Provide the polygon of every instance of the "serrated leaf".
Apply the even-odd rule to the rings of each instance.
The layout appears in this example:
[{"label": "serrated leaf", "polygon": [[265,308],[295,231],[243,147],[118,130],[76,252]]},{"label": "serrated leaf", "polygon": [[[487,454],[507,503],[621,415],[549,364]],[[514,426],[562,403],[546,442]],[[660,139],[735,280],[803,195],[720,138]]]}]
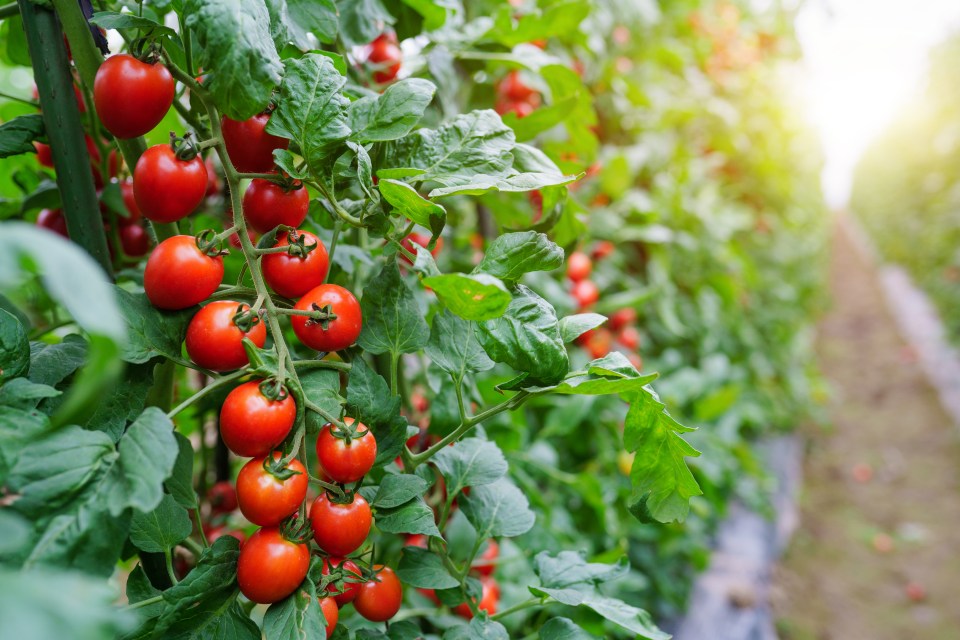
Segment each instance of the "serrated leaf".
[{"label": "serrated leaf", "polygon": [[472,487],[469,495],[461,496],[459,503],[462,511],[476,531],[478,537],[484,539],[494,537],[512,537],[521,535],[531,529],[535,522],[535,514],[530,510],[528,500],[521,490],[506,478],[502,478],[493,483]]},{"label": "serrated leaf", "polygon": [[383,5],[381,0],[337,0],[337,4],[340,15],[340,25],[341,37],[350,46],[365,45],[373,41],[382,31],[385,25],[392,25],[395,19]]},{"label": "serrated leaf", "polygon": [[419,476],[411,474],[396,474],[392,475],[385,475],[371,504],[375,508],[395,508],[408,502],[414,498],[423,494],[429,486],[428,482]]},{"label": "serrated leaf", "polygon": [[122,13],[111,11],[101,11],[96,13],[90,18],[89,22],[105,29],[126,30],[137,30],[145,32],[137,37],[142,37],[149,33],[155,36],[165,36],[178,37],[176,31],[144,16],[140,16],[129,13]]},{"label": "serrated leaf", "polygon": [[293,40],[301,50],[313,49],[313,45],[308,37],[308,33],[312,33],[320,42],[328,44],[335,41],[338,30],[338,22],[337,9],[333,0],[286,0],[289,19],[287,26]]},{"label": "serrated leaf", "polygon": [[142,551],[159,553],[170,549],[190,535],[192,528],[192,523],[186,510],[177,503],[171,495],[165,495],[158,506],[150,512],[135,514],[131,521],[130,534],[131,542]]},{"label": "serrated leaf", "polygon": [[452,273],[427,277],[423,279],[424,285],[430,287],[451,312],[467,320],[490,320],[502,316],[510,304],[511,296],[509,292],[500,280],[487,274],[473,274]]},{"label": "serrated leaf", "polygon": [[390,260],[379,273],[365,288],[361,304],[363,315],[363,328],[357,343],[365,350],[373,354],[390,353],[396,356],[403,353],[410,353],[425,347],[429,337],[429,328],[425,321],[415,298],[400,275],[399,268],[395,260]]},{"label": "serrated leaf", "polygon": [[422,496],[418,496],[399,507],[392,509],[379,509],[376,516],[376,526],[381,531],[389,533],[422,534],[437,537],[441,535],[436,525],[434,511],[425,503]]},{"label": "serrated leaf", "polygon": [[501,450],[495,443],[477,438],[466,438],[438,452],[433,458],[433,462],[444,478],[448,494],[457,494],[467,487],[474,487],[494,483],[504,476],[509,468]]},{"label": "serrated leaf", "polygon": [[[306,398],[323,409],[329,414],[337,417],[341,415],[345,400],[340,394],[341,385],[339,372],[335,370],[315,369],[300,374],[300,381]],[[327,421],[318,414],[310,410],[307,414],[307,422],[309,427],[318,432]]]},{"label": "serrated leaf", "polygon": [[399,213],[417,224],[437,233],[442,230],[446,217],[446,211],[443,207],[424,198],[411,186],[401,181],[386,179],[380,179],[378,186],[381,196]]},{"label": "serrated leaf", "polygon": [[179,358],[186,328],[196,309],[170,312],[159,310],[150,303],[145,294],[132,294],[115,285],[114,289],[128,333],[128,342],[123,351],[123,360],[132,363],[145,363],[158,356],[164,356],[170,358]]},{"label": "serrated leaf", "polygon": [[578,591],[573,589],[555,589],[539,587],[530,587],[530,591],[535,595],[547,595],[568,606],[584,606],[596,612],[606,619],[614,623],[646,640],[670,640],[671,636],[661,631],[654,623],[649,613],[615,598],[607,597],[591,592]]},{"label": "serrated leaf", "polygon": [[145,408],[147,397],[153,386],[153,364],[146,363],[141,365],[132,365],[125,368],[124,383],[111,388],[98,404],[91,417],[84,422],[84,426],[107,433],[115,442],[120,439],[128,422],[137,418]]},{"label": "serrated leaf", "polygon": [[164,483],[165,490],[172,495],[176,502],[186,509],[195,509],[198,505],[198,498],[193,486],[193,474],[194,450],[189,440],[179,432],[174,433],[178,448],[178,452],[170,476]]},{"label": "serrated leaf", "polygon": [[43,137],[45,130],[42,114],[28,114],[16,117],[0,125],[0,159],[16,155],[35,152],[33,141]]},{"label": "serrated leaf", "polygon": [[542,587],[563,588],[578,584],[597,584],[617,579],[627,574],[630,568],[629,562],[626,557],[621,558],[616,564],[594,563],[588,563],[582,552],[568,551],[562,551],[555,555],[543,550],[534,559],[533,568],[541,580]]},{"label": "serrated leaf", "polygon": [[29,370],[31,353],[28,339],[22,324],[15,316],[0,308],[0,383],[26,375]]},{"label": "serrated leaf", "polygon": [[398,576],[402,582],[414,587],[430,589],[451,589],[459,586],[459,581],[448,572],[439,556],[425,549],[410,546],[406,546],[396,571]]},{"label": "serrated leaf", "polygon": [[349,126],[352,131],[349,138],[360,143],[381,142],[403,138],[413,129],[423,116],[433,98],[436,88],[432,82],[419,78],[408,78],[392,84],[380,95],[363,97],[351,103],[347,109]]},{"label": "serrated leaf", "polygon": [[604,316],[596,313],[584,313],[563,317],[559,322],[561,337],[564,343],[569,343],[573,341],[583,334],[603,324],[608,319]]},{"label": "serrated leaf", "polygon": [[117,513],[126,506],[133,507],[142,512],[154,509],[163,497],[163,483],[171,474],[179,449],[173,434],[173,423],[162,410],[156,407],[149,407],[130,425],[118,444],[119,457],[118,465],[113,469],[116,481],[123,483],[123,491],[115,490],[113,497],[123,499],[123,503],[111,505],[111,513]]},{"label": "serrated leaf", "polygon": [[55,386],[68,377],[84,364],[87,358],[87,343],[80,335],[72,334],[65,337],[63,342],[51,345],[44,343],[31,343],[31,349],[29,375],[31,381],[51,386]]},{"label": "serrated leaf", "polygon": [[509,635],[505,627],[498,622],[483,618],[474,618],[469,624],[450,628],[442,636],[443,640],[509,640]]},{"label": "serrated leaf", "polygon": [[452,376],[458,381],[462,381],[467,373],[486,371],[493,368],[494,364],[479,343],[471,323],[456,316],[447,309],[434,315],[430,338],[425,350],[432,363]]},{"label": "serrated leaf", "polygon": [[348,380],[347,391],[348,414],[364,423],[372,432],[377,440],[377,456],[375,465],[379,466],[395,459],[400,453],[407,438],[406,430],[407,423],[400,413],[400,398],[391,394],[387,382],[378,374],[371,369],[361,357],[353,360]]},{"label": "serrated leaf", "polygon": [[548,271],[556,269],[564,264],[564,251],[544,234],[531,231],[503,234],[493,241],[487,249],[483,259],[473,272],[478,273],[486,273],[507,282],[517,281],[524,274],[537,271]]}]

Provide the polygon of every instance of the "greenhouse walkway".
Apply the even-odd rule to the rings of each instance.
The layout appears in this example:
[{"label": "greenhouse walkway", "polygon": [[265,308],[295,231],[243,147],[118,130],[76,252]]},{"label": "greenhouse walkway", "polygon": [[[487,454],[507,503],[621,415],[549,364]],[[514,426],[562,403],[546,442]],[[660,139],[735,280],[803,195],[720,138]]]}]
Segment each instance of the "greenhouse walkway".
[{"label": "greenhouse walkway", "polygon": [[830,274],[831,305],[821,322],[817,351],[829,387],[828,426],[806,427],[807,450],[800,504],[801,524],[775,576],[772,596],[781,640],[957,640],[960,636],[960,606],[956,605],[960,575],[960,435],[923,373],[914,351],[903,341],[885,304],[875,267],[856,250],[849,229],[841,225],[834,236]]}]

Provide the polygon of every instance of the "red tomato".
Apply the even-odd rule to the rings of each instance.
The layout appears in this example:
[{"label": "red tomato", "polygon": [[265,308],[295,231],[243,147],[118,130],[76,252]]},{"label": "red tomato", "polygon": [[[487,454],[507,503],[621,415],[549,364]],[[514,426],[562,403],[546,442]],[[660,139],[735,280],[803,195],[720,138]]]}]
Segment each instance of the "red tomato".
[{"label": "red tomato", "polygon": [[177,235],[163,241],[152,251],[147,263],[144,274],[144,288],[148,298],[153,305],[161,309],[172,310],[182,309],[195,305],[212,295],[222,281],[224,270],[222,256],[211,257],[205,254],[199,249],[193,236]]},{"label": "red tomato", "polygon": [[631,350],[635,350],[639,347],[641,338],[639,331],[635,327],[627,326],[622,329],[617,336],[617,339],[622,345]]},{"label": "red tomato", "polygon": [[354,606],[359,614],[370,621],[383,622],[393,617],[400,609],[403,595],[402,586],[394,571],[390,568],[382,565],[375,565],[374,570],[378,572],[374,579],[363,584],[354,602]]},{"label": "red tomato", "polygon": [[566,273],[568,278],[574,282],[578,282],[587,278],[590,274],[592,270],[592,261],[589,256],[582,252],[577,251],[570,254],[567,261],[567,269]]},{"label": "red tomato", "polygon": [[280,185],[265,179],[253,179],[243,196],[243,213],[250,227],[262,234],[281,224],[292,227],[298,227],[307,217],[309,206],[309,192],[302,185],[287,191]]},{"label": "red tomato", "polygon": [[589,307],[599,299],[599,290],[595,283],[589,279],[585,279],[575,283],[571,291],[572,295],[579,305],[581,309]]},{"label": "red tomato", "polygon": [[246,540],[246,536],[241,530],[227,530],[226,526],[221,525],[204,529],[205,535],[207,539],[208,543],[212,544],[217,539],[224,535],[232,536],[240,542],[242,546]]},{"label": "red tomato", "polygon": [[523,118],[530,115],[535,109],[534,105],[527,102],[521,102],[498,100],[494,107],[496,112],[502,116],[512,112],[519,118]]},{"label": "red tomato", "polygon": [[296,417],[296,405],[291,395],[287,395],[281,400],[272,400],[263,395],[259,387],[261,381],[255,380],[240,385],[230,392],[225,400],[220,413],[220,430],[223,441],[230,450],[239,456],[250,457],[266,456],[287,437]]},{"label": "red tomato", "polygon": [[[481,580],[482,589],[481,598],[478,604],[478,609],[487,612],[490,616],[496,613],[500,595],[500,591],[498,583],[491,577],[483,576]],[[454,607],[454,612],[458,615],[469,620],[473,618],[473,613],[467,603],[463,603]]]},{"label": "red tomato", "polygon": [[406,536],[404,546],[411,546],[425,549],[428,548],[428,537],[423,534],[411,534]]},{"label": "red tomato", "polygon": [[357,340],[362,328],[362,316],[359,302],[349,291],[337,285],[325,284],[317,287],[305,294],[294,307],[299,310],[329,309],[336,315],[336,319],[324,323],[315,321],[305,316],[291,316],[291,322],[295,334],[304,345],[318,351],[338,351],[350,346]]},{"label": "red tomato", "polygon": [[207,499],[214,513],[229,513],[237,509],[238,505],[237,491],[232,483],[228,481],[221,481],[216,483],[207,490]]},{"label": "red tomato", "polygon": [[472,570],[483,576],[490,576],[493,572],[496,566],[496,562],[499,556],[499,543],[494,539],[489,539],[485,551],[470,565]]},{"label": "red tomato", "polygon": [[[327,476],[338,483],[351,483],[360,480],[373,466],[377,452],[376,439],[366,426],[361,423],[356,428],[362,435],[347,443],[345,439],[336,437],[332,432],[332,425],[328,424],[323,427],[317,439],[316,450],[320,464]],[[348,417],[343,421],[348,425],[354,424],[354,419]]]},{"label": "red tomato", "polygon": [[[417,250],[415,245],[419,245],[420,247],[427,248],[431,238],[427,235],[416,233],[410,233],[402,242],[402,246],[416,256]],[[433,257],[438,255],[443,246],[443,237],[437,239],[434,249],[430,252]],[[401,254],[402,259],[408,263],[412,264],[411,260]]]},{"label": "red tomato", "polygon": [[320,597],[319,601],[324,620],[326,631],[326,638],[330,638],[333,634],[337,625],[339,617],[339,608],[334,597]]},{"label": "red tomato", "polygon": [[185,343],[187,352],[192,361],[201,367],[219,372],[237,369],[248,364],[248,358],[243,346],[242,340],[247,337],[257,346],[263,348],[266,338],[266,324],[260,319],[245,333],[234,322],[235,315],[250,309],[249,305],[231,301],[215,301],[201,308],[192,318],[187,329]]},{"label": "red tomato", "polygon": [[168,144],[152,146],[142,154],[136,165],[133,176],[133,183],[135,200],[144,216],[153,221],[161,223],[175,222],[190,214],[198,207],[205,197],[208,179],[206,167],[201,157],[197,156],[190,160],[180,160]]},{"label": "red tomato", "polygon": [[54,165],[52,157],[52,151],[50,146],[46,144],[38,142],[33,142],[34,146],[36,150],[38,162],[43,166],[50,168],[54,168]]},{"label": "red tomato", "polygon": [[[264,468],[266,457],[259,457],[251,460],[244,465],[237,477],[237,494],[240,511],[251,523],[263,526],[277,525],[286,518],[295,513],[306,498],[308,483],[306,470],[301,462],[295,458],[288,464],[287,468],[298,473],[284,480],[280,480]],[[283,457],[281,452],[273,452],[273,459],[278,460]]]},{"label": "red tomato", "polygon": [[42,209],[39,214],[36,221],[37,226],[45,228],[66,238],[68,237],[66,222],[61,209]]},{"label": "red tomato", "polygon": [[315,246],[305,257],[295,256],[286,253],[265,254],[261,259],[262,271],[267,284],[280,295],[290,298],[297,298],[322,285],[329,267],[327,251],[318,237],[309,232],[299,230],[279,235],[274,247],[288,246],[297,242],[302,235],[306,247]]},{"label": "red tomato", "polygon": [[627,357],[631,364],[639,371],[641,371],[643,367],[643,363],[642,359],[638,354],[634,353],[630,353]]},{"label": "red tomato", "polygon": [[402,53],[395,41],[395,36],[384,33],[377,37],[369,46],[368,63],[373,63],[378,70],[373,73],[373,79],[380,84],[384,84],[394,80],[401,66],[402,58]]},{"label": "red tomato", "polygon": [[609,354],[612,348],[613,335],[608,329],[602,327],[589,331],[582,335],[578,341],[583,345],[585,349],[593,359],[601,358]]},{"label": "red tomato", "polygon": [[273,151],[277,149],[287,149],[290,140],[266,133],[265,128],[270,118],[270,114],[262,113],[243,121],[236,121],[224,116],[221,121],[222,133],[229,157],[238,172],[261,173],[270,171],[274,168]]},{"label": "red tomato", "polygon": [[338,605],[341,607],[353,601],[356,597],[360,590],[361,584],[350,580],[356,580],[360,574],[360,570],[358,566],[353,560],[336,557],[323,558],[322,575],[329,575],[331,571],[331,567],[336,568],[341,568],[352,575],[344,575],[343,593],[335,593],[337,590],[336,586],[332,583],[328,585],[327,592],[333,594],[332,596]]},{"label": "red tomato", "polygon": [[150,131],[158,125],[172,105],[175,94],[175,82],[169,71],[161,64],[148,64],[126,54],[119,54],[110,57],[101,64],[94,79],[93,96],[97,114],[106,129],[117,138],[126,139],[138,137]]},{"label": "red tomato", "polygon": [[520,71],[514,70],[506,75],[497,85],[496,89],[499,96],[506,102],[525,102],[533,104],[539,104],[540,97],[538,92],[523,81]]},{"label": "red tomato", "polygon": [[612,330],[617,331],[634,323],[637,318],[637,314],[636,310],[630,307],[625,307],[615,312],[610,316],[609,325]]},{"label": "red tomato", "polygon": [[204,162],[207,169],[208,179],[207,189],[205,195],[207,197],[213,196],[219,193],[220,189],[220,182],[212,156],[209,156]]},{"label": "red tomato", "polygon": [[125,224],[121,223],[119,226],[119,234],[122,248],[124,253],[128,256],[135,258],[141,257],[149,251],[150,245],[150,240],[149,235],[144,227],[138,224]]},{"label": "red tomato", "polygon": [[131,224],[140,220],[142,216],[141,212],[136,202],[134,194],[133,183],[130,178],[119,183],[123,200],[125,207],[130,214],[128,218],[121,219],[121,223]]},{"label": "red tomato", "polygon": [[346,556],[360,547],[368,536],[372,523],[371,511],[368,503],[360,494],[354,494],[352,502],[344,504],[332,503],[325,492],[315,500],[311,508],[310,517],[315,541],[324,552],[336,556]]},{"label": "red tomato", "polygon": [[283,599],[295,591],[303,581],[309,568],[310,554],[308,545],[298,543],[285,539],[277,527],[264,527],[255,532],[241,548],[237,564],[237,581],[241,592],[251,601],[263,604],[273,603]]}]

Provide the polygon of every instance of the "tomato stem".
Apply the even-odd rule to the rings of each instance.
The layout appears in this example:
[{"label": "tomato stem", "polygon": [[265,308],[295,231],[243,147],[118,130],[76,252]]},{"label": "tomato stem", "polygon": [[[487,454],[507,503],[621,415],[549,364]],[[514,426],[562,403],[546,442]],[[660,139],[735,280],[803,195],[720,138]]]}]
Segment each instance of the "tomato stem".
[{"label": "tomato stem", "polygon": [[306,400],[306,408],[313,411],[318,414],[328,422],[335,425],[339,428],[346,429],[346,427],[343,422],[328,412],[318,405],[309,400]]},{"label": "tomato stem", "polygon": [[167,417],[172,418],[185,409],[213,391],[221,387],[229,384],[250,373],[244,369],[242,369],[231,374],[223,376],[213,376],[215,380],[186,399],[174,408],[167,412]]},{"label": "tomato stem", "polygon": [[549,598],[546,597],[542,598],[534,598],[524,601],[490,616],[490,620],[498,620],[514,613],[520,611],[545,604]]},{"label": "tomato stem", "polygon": [[350,371],[352,367],[351,363],[326,360],[296,360],[291,363],[295,368],[323,368],[344,371]]},{"label": "tomato stem", "polygon": [[133,603],[129,604],[124,608],[127,610],[132,610],[152,605],[158,603],[163,602],[164,597],[162,594]]},{"label": "tomato stem", "polygon": [[[196,507],[191,510],[194,516],[198,532],[201,542],[201,551],[210,546],[204,530],[200,511],[199,507]],[[198,558],[199,554],[197,554]]]}]

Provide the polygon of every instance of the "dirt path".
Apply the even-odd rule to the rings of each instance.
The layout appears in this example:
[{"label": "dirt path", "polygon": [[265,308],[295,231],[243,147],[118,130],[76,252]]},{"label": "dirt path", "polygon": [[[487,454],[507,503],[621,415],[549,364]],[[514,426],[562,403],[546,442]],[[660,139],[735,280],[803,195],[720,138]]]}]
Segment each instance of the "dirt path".
[{"label": "dirt path", "polygon": [[832,307],[822,322],[817,351],[833,396],[829,408],[830,428],[807,428],[808,448],[801,504],[801,525],[775,577],[774,603],[781,640],[960,640],[960,470],[960,445],[958,434],[898,333],[885,305],[873,270],[862,261],[843,232],[836,233],[830,274]]}]

